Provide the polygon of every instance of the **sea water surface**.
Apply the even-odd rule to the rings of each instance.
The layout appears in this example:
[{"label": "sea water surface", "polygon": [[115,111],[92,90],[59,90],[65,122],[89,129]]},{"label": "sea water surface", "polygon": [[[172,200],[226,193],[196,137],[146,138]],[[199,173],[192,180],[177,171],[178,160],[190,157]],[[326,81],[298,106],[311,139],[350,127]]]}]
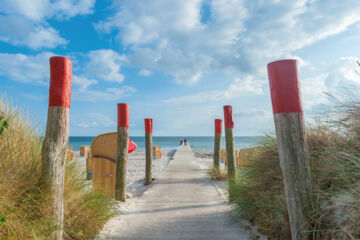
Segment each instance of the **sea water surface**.
[{"label": "sea water surface", "polygon": [[[153,145],[155,146],[159,145],[163,149],[170,149],[168,150],[176,149],[179,145],[181,140],[186,138],[194,151],[203,152],[212,152],[214,145],[214,137],[210,137],[203,136],[199,137],[189,136],[170,137],[162,136],[153,136]],[[254,147],[263,137],[248,137],[242,136],[240,137],[234,137],[235,147],[236,149]],[[91,136],[86,137],[84,136],[69,136],[69,146],[72,146],[75,151],[79,150],[81,146],[86,145],[90,146],[92,141],[95,138]],[[145,137],[141,136],[135,136],[129,138],[136,143],[138,147],[137,150],[141,150],[145,149]],[[223,136],[222,143],[222,148],[225,148],[225,139]]]}]

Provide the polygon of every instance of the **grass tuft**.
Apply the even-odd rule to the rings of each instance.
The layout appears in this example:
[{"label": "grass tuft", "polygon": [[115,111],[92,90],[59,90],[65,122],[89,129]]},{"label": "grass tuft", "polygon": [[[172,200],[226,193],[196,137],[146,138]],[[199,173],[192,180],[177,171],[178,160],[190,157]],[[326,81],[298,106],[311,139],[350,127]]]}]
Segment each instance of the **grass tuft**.
[{"label": "grass tuft", "polygon": [[[48,239],[48,237],[55,228],[51,223],[50,200],[49,188],[40,181],[42,164],[41,159],[42,138],[39,135],[37,130],[32,127],[28,118],[10,103],[0,99],[0,110],[2,122],[6,121],[6,129],[1,132],[0,139],[0,239]],[[84,174],[80,171],[75,162],[71,162],[66,164],[65,189],[65,234],[64,239],[92,239],[102,227],[105,222],[114,215],[114,201],[107,198],[105,194],[99,190],[93,190],[84,182]]]},{"label": "grass tuft", "polygon": [[208,169],[207,173],[210,178],[213,179],[221,181],[227,180],[228,176],[227,170],[225,169],[223,169],[213,166],[209,169]]},{"label": "grass tuft", "polygon": [[[306,139],[308,147],[311,172],[314,190],[311,194],[313,211],[307,222],[311,225],[312,239],[360,239],[360,132],[360,102],[351,101],[336,107],[336,112],[325,122],[318,122],[312,126],[307,126],[307,134]],[[245,218],[257,226],[260,231],[271,239],[290,239],[290,229],[285,197],[283,181],[278,155],[278,148],[276,138],[268,135],[259,144],[259,149],[249,156],[233,183],[229,184],[230,201],[234,204],[237,216]]]}]

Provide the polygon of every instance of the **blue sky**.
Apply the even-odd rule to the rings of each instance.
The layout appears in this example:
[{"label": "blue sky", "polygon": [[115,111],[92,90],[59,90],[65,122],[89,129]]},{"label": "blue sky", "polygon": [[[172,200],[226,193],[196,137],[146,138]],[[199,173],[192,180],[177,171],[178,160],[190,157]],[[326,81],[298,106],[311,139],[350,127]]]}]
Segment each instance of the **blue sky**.
[{"label": "blue sky", "polygon": [[330,101],[323,92],[329,92],[341,97],[346,87],[360,84],[360,76],[355,72],[356,62],[360,55],[360,1],[356,0],[268,0],[185,0],[181,1],[165,0],[102,1],[88,0],[26,0],[1,0],[0,5],[0,94],[11,99],[28,114],[35,124],[43,131],[46,123],[49,76],[49,58],[54,55],[68,56],[73,62],[73,79],[70,136],[90,136],[116,130],[116,104],[122,102],[130,103],[130,135],[140,136],[144,134],[144,118],[152,117],[154,121],[154,135],[163,136],[185,135],[196,136],[211,136],[213,132],[213,118],[222,117],[222,106],[229,104],[233,106],[235,122],[235,136],[253,136],[274,130],[266,68],[267,63],[278,59],[295,58],[300,60],[302,93],[306,120],[311,121]]}]

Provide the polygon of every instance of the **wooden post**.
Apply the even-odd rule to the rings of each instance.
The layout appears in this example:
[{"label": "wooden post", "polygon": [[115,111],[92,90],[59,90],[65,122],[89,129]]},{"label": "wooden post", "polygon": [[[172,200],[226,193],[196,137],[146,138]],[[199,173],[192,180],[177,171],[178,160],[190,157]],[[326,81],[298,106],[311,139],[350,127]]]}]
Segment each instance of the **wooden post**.
[{"label": "wooden post", "polygon": [[232,112],[232,107],[230,105],[224,106],[224,122],[225,128],[226,148],[228,167],[228,176],[230,177],[234,177],[235,175],[235,150],[234,145],[233,128],[234,126]]},{"label": "wooden post", "polygon": [[308,220],[311,209],[310,195],[311,191],[311,179],[308,156],[306,151],[305,132],[303,112],[301,102],[298,65],[296,60],[280,60],[268,64],[268,72],[275,126],[279,151],[280,164],[282,171],[284,182],[286,198],[292,237],[293,240],[307,239],[310,237]]},{"label": "wooden post", "polygon": [[42,168],[43,179],[50,184],[52,200],[52,207],[53,221],[57,228],[52,234],[50,238],[58,240],[63,239],[64,204],[63,201],[65,166],[68,142],[69,126],[69,118],[71,97],[72,75],[72,63],[70,59],[63,57],[52,57],[50,60],[50,79],[49,104],[46,131],[42,148]]},{"label": "wooden post", "polygon": [[215,168],[220,168],[221,147],[222,129],[222,119],[215,119],[215,134],[214,145],[214,149],[213,164]]},{"label": "wooden post", "polygon": [[129,134],[129,104],[121,103],[116,106],[118,106],[118,121],[117,138],[116,161],[116,170],[115,193],[115,200],[126,202],[126,176],[128,156]]},{"label": "wooden post", "polygon": [[152,123],[152,119],[148,118],[149,119],[145,119],[145,135],[146,155],[146,161],[145,180],[145,185],[149,185],[152,181],[152,128],[153,124]]}]

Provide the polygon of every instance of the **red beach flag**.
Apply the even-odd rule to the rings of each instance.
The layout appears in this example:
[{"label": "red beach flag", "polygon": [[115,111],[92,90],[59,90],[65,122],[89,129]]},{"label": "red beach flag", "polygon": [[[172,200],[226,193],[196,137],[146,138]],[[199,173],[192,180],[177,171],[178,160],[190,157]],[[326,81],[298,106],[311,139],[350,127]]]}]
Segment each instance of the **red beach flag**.
[{"label": "red beach flag", "polygon": [[137,147],[136,143],[132,141],[129,139],[128,153],[130,153],[134,151]]}]

